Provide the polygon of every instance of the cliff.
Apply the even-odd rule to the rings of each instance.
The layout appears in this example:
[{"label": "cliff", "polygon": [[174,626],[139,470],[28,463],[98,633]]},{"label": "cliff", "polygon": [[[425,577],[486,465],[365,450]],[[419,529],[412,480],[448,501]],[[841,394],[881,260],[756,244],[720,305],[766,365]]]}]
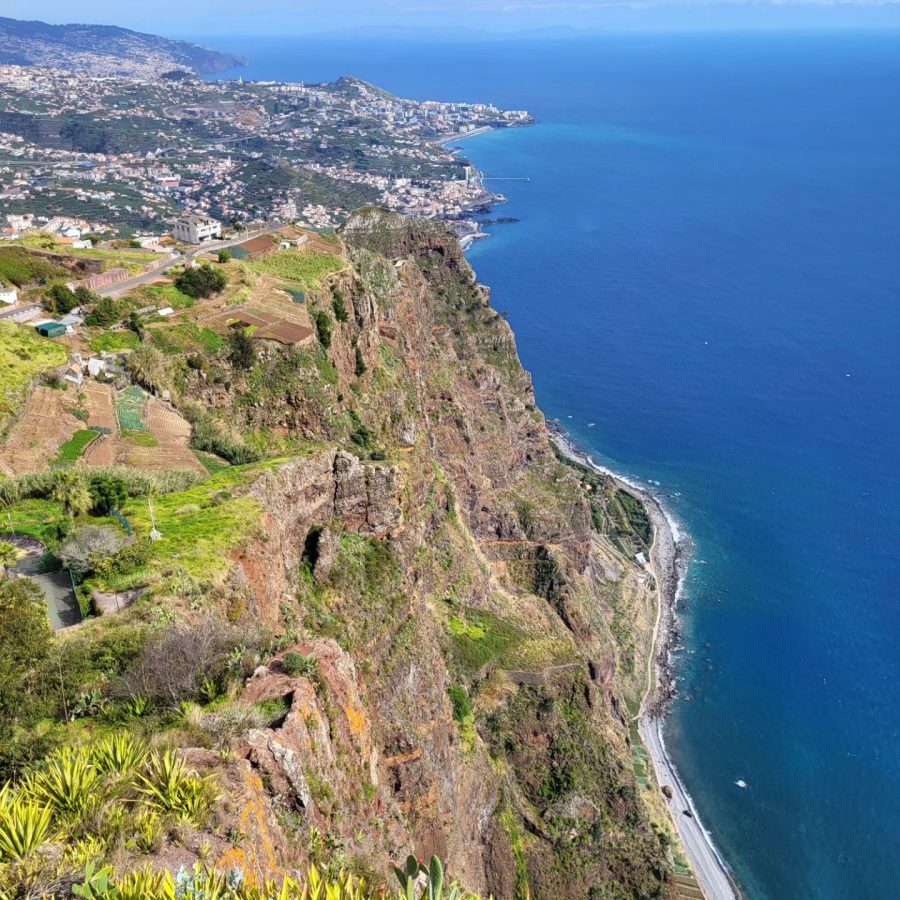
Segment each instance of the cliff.
[{"label": "cliff", "polygon": [[[310,303],[326,312],[339,294],[351,315],[336,324],[327,357],[335,372],[331,383],[301,364],[297,386],[286,388],[282,353],[262,361],[267,377],[234,381],[222,397],[206,391],[202,397],[226,418],[239,415],[242,429],[270,428],[355,450],[323,449],[267,472],[251,489],[263,509],[263,535],[236,556],[260,619],[281,630],[296,627],[302,653],[319,659],[319,695],[307,680],[290,680],[276,670],[254,675],[247,694],[254,699],[292,696],[291,711],[281,728],[252,736],[247,753],[279,797],[367,859],[397,859],[411,847],[420,856],[438,852],[469,887],[501,897],[524,896],[528,884],[534,897],[665,896],[669,891],[665,852],[638,798],[631,758],[628,705],[638,696],[653,616],[652,579],[632,558],[650,540],[645,518],[614,486],[562,463],[555,454],[508,324],[492,308],[453,237],[441,226],[367,210],[350,220],[341,234],[350,269],[330,281]],[[289,749],[315,770],[313,782],[332,786],[324,803],[283,761]],[[302,389],[311,372],[315,389]]]},{"label": "cliff", "polygon": [[[164,380],[195,427],[244,448],[277,446],[282,458],[229,470],[197,488],[155,500],[156,524],[166,537],[140,572],[146,595],[116,618],[86,623],[68,641],[95,647],[125,629],[150,629],[149,642],[109,691],[114,696],[162,696],[155,684],[168,677],[174,700],[216,693],[204,682],[196,694],[178,692],[193,678],[217,621],[245,636],[265,632],[272,646],[220,700],[188,710],[170,735],[198,771],[215,773],[222,790],[212,823],[153,849],[153,864],[169,867],[203,858],[259,879],[335,856],[377,880],[408,854],[438,855],[466,888],[499,898],[674,897],[669,832],[636,779],[631,728],[641,692],[654,616],[653,576],[633,560],[652,540],[642,505],[611,481],[559,459],[512,337],[445,226],[367,209],[352,217],[339,236],[344,267],[306,294],[312,321],[329,323],[316,346],[292,349],[257,340],[250,364],[225,355],[167,359]],[[138,504],[125,510],[140,533],[149,526]],[[184,660],[170,648],[179,634],[190,644]]]}]

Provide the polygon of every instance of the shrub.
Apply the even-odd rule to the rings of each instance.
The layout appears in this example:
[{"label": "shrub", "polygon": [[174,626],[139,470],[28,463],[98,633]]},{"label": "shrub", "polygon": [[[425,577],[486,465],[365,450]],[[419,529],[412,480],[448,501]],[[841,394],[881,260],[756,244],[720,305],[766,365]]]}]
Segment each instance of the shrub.
[{"label": "shrub", "polygon": [[317,659],[313,656],[307,656],[295,651],[289,651],[283,657],[282,664],[286,673],[292,676],[309,676],[315,673],[317,669]]},{"label": "shrub", "polygon": [[466,689],[461,685],[455,684],[448,687],[448,693],[452,707],[454,720],[460,723],[464,722],[466,718],[472,714],[472,704]]},{"label": "shrub", "polygon": [[31,580],[23,579],[0,582],[0,746],[4,745],[15,726],[27,725],[40,710],[40,669],[50,657],[51,632],[47,616],[45,600],[41,591]]},{"label": "shrub", "polygon": [[143,763],[147,756],[147,748],[143,743],[127,732],[120,732],[109,736],[99,741],[91,747],[91,759],[99,772],[120,775],[127,775],[138,769]]},{"label": "shrub", "polygon": [[46,290],[47,304],[50,311],[63,315],[68,313],[79,305],[78,299],[75,293],[63,283],[55,283]]},{"label": "shrub", "polygon": [[235,368],[245,370],[252,368],[255,362],[255,356],[252,341],[246,329],[242,327],[234,327],[229,330],[227,339],[228,347],[228,357],[230,362]]},{"label": "shrub", "polygon": [[109,328],[116,324],[121,320],[123,315],[117,303],[109,298],[100,298],[91,311],[85,318],[85,323],[87,326]]},{"label": "shrub", "polygon": [[196,268],[188,267],[181,273],[175,281],[175,286],[183,293],[196,299],[207,297],[219,292],[227,285],[227,276],[220,270],[214,268],[207,263]]},{"label": "shrub", "polygon": [[104,526],[87,525],[76,528],[63,542],[58,549],[57,554],[65,567],[78,577],[82,579],[97,569],[98,565],[114,556],[124,546],[124,540],[120,534],[112,528]]},{"label": "shrub", "polygon": [[314,315],[314,322],[319,342],[324,349],[330,348],[332,333],[332,321],[328,313],[323,310],[319,310]]},{"label": "shrub", "polygon": [[177,709],[182,702],[201,698],[208,681],[220,683],[228,673],[239,668],[246,653],[254,654],[261,644],[259,635],[232,627],[213,618],[208,618],[195,626],[170,626],[149,641],[124,678],[122,688],[127,696],[149,698],[171,709]]},{"label": "shrub", "polygon": [[217,257],[219,264],[225,264],[232,259],[232,255],[231,251],[227,248],[223,248],[218,251]]},{"label": "shrub", "polygon": [[119,510],[128,498],[128,486],[123,478],[106,473],[91,476],[88,489],[93,502],[92,512],[98,515],[109,515],[115,510]]},{"label": "shrub", "polygon": [[342,294],[338,291],[336,291],[332,300],[332,306],[335,317],[338,322],[344,323],[348,321],[348,311]]},{"label": "shrub", "polygon": [[367,370],[367,368],[361,349],[357,346],[355,350],[355,373],[358,378],[364,375]]}]

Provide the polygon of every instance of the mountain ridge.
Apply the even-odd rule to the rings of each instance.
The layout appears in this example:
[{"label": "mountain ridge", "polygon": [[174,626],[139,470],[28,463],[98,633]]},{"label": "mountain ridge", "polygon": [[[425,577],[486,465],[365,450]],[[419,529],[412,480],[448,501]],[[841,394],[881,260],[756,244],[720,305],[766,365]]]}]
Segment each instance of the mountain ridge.
[{"label": "mountain ridge", "polygon": [[104,75],[158,75],[174,69],[187,69],[198,75],[212,74],[247,64],[245,60],[233,54],[223,53],[197,44],[126,29],[118,26],[75,23],[55,25],[36,20],[22,20],[0,16],[0,65],[51,66],[85,74]]}]

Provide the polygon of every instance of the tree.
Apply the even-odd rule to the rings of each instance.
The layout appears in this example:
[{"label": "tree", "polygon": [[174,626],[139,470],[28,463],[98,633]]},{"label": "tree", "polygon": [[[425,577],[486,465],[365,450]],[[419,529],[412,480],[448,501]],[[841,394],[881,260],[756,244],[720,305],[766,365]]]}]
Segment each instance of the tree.
[{"label": "tree", "polygon": [[235,368],[246,370],[252,368],[255,362],[255,356],[252,341],[245,328],[238,326],[230,329],[228,334],[229,360]]},{"label": "tree", "polygon": [[38,671],[49,656],[52,637],[43,594],[31,579],[20,578],[0,583],[0,744],[5,744],[14,727],[26,720],[35,710],[38,700]]},{"label": "tree", "polygon": [[4,575],[6,570],[15,564],[18,558],[19,552],[18,548],[14,545],[6,541],[0,541],[0,576]]},{"label": "tree", "polygon": [[111,528],[102,526],[88,525],[74,530],[58,548],[57,554],[63,565],[79,578],[84,578],[96,569],[99,564],[115,555],[124,545],[124,540],[118,532]]},{"label": "tree", "polygon": [[122,317],[122,315],[117,304],[111,298],[100,298],[92,310],[85,318],[85,325],[108,328],[119,322]]},{"label": "tree", "polygon": [[91,507],[92,499],[86,485],[84,476],[79,472],[73,469],[59,469],[54,474],[50,498],[62,504],[67,514],[72,517],[85,512]]},{"label": "tree", "polygon": [[109,515],[115,510],[121,509],[128,497],[127,485],[123,479],[112,475],[101,474],[92,478],[89,487],[89,491],[93,502],[92,511],[101,515]]},{"label": "tree", "polygon": [[176,278],[175,285],[182,293],[197,299],[207,297],[219,292],[227,285],[227,276],[220,270],[214,268],[207,263],[195,268],[188,267]]},{"label": "tree", "polygon": [[48,288],[46,294],[48,301],[48,308],[53,312],[64,315],[79,305],[76,294],[64,284],[60,283],[55,283]]}]

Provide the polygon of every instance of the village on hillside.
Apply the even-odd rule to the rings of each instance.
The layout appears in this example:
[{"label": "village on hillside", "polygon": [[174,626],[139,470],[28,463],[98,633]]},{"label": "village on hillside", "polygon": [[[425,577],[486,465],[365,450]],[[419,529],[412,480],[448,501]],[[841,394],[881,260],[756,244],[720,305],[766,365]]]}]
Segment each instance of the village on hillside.
[{"label": "village on hillside", "polygon": [[[345,266],[334,237],[289,225],[274,224],[251,231],[225,232],[218,220],[194,214],[176,220],[171,234],[161,238],[127,240],[80,236],[86,223],[64,216],[50,221],[51,231],[26,229],[24,237],[0,245],[0,488],[24,492],[22,499],[5,496],[0,545],[16,548],[17,563],[4,574],[29,574],[44,590],[51,622],[57,629],[78,623],[84,614],[108,612],[136,599],[128,590],[77,595],[77,578],[46,550],[69,532],[65,498],[67,478],[94,492],[133,473],[146,478],[204,480],[236,463],[257,459],[266,453],[232,451],[226,435],[202,433],[173,404],[170,390],[159,372],[170,365],[200,368],[218,355],[244,354],[245,365],[267,347],[312,355],[327,341],[336,314],[312,311],[306,295]],[[125,496],[104,511],[127,536],[135,525],[123,512]],[[210,365],[201,375],[214,383],[216,373]]]}]

